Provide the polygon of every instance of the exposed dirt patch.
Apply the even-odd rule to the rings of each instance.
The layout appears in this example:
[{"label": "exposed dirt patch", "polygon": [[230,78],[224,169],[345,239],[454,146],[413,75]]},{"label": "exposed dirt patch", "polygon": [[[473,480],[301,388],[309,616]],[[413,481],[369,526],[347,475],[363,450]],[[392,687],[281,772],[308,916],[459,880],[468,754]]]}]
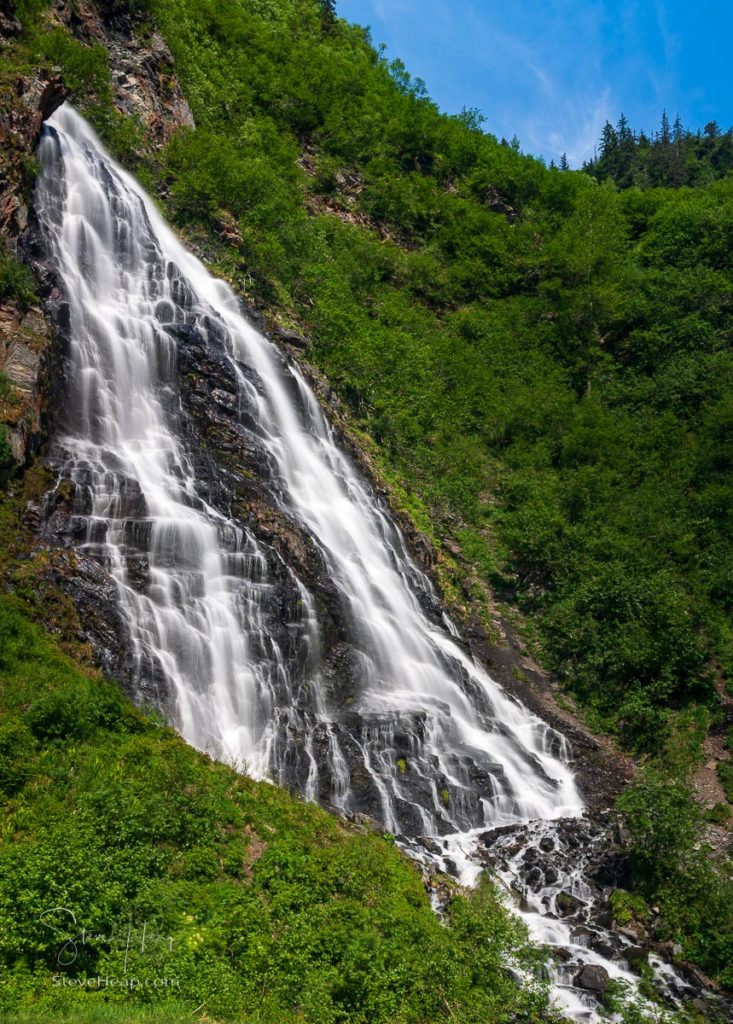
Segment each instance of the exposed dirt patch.
[{"label": "exposed dirt patch", "polygon": [[249,824],[242,831],[249,841],[243,861],[243,867],[245,875],[249,880],[252,877],[254,864],[259,860],[266,851],[268,847],[268,843],[260,838],[254,829]]}]

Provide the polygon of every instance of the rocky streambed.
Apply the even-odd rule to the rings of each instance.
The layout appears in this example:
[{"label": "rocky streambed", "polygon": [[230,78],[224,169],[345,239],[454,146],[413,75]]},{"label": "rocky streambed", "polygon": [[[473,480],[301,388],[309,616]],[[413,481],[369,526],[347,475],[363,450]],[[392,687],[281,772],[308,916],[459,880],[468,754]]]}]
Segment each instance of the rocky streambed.
[{"label": "rocky streambed", "polygon": [[408,838],[398,837],[399,844],[423,866],[425,884],[439,913],[448,906],[455,890],[442,881],[446,873],[464,885],[473,885],[483,869],[494,879],[503,898],[523,920],[533,940],[547,949],[547,967],[558,1009],[576,1020],[597,1020],[600,1013],[612,1013],[625,1000],[638,1001],[655,1020],[663,1011],[686,1009],[697,1019],[722,1023],[733,1019],[733,1006],[714,989],[711,982],[694,966],[676,958],[680,948],[659,937],[658,920],[652,907],[647,914],[626,890],[631,878],[622,825],[613,815],[592,815],[579,818],[535,821],[520,825],[512,824],[461,836]]}]

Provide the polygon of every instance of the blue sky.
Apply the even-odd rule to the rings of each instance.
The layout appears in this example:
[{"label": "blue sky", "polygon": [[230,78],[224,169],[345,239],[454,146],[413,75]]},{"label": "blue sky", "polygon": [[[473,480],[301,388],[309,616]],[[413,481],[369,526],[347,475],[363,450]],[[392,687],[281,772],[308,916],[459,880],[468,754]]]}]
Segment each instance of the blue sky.
[{"label": "blue sky", "polygon": [[678,112],[686,126],[697,128],[714,119],[727,129],[733,121],[733,0],[528,0],[336,0],[340,16],[371,28],[374,44],[386,43],[388,57],[401,57],[412,75],[424,79],[431,97],[447,112],[456,113],[464,106],[479,108],[487,118],[485,128],[500,137],[517,135],[524,151],[556,159],[565,151],[573,167],[590,157],[606,118],[615,123],[622,110],[636,129],[655,130],[665,107],[672,121]]}]

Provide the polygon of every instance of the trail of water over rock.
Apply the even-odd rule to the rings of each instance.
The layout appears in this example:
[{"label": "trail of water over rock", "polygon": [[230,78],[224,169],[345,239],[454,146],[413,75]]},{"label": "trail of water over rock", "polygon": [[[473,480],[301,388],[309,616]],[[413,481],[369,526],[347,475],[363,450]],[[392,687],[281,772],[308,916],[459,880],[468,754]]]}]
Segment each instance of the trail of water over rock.
[{"label": "trail of water over rock", "polygon": [[[320,799],[347,814],[360,809],[357,784],[374,793],[384,827],[403,836],[409,849],[419,835],[442,836],[436,858],[462,859],[464,878],[474,874],[476,834],[498,826],[576,818],[583,812],[565,739],[510,697],[465,653],[449,624],[426,609],[437,601],[429,581],[416,566],[387,510],[336,443],[319,405],[297,368],[243,318],[232,290],[211,275],[178,241],[135,181],[111,160],[82,118],[66,105],[52,117],[41,141],[37,207],[48,250],[68,303],[67,395],[55,435],[53,462],[76,486],[73,542],[102,562],[115,580],[138,674],[152,673],[164,688],[174,723],[189,743],[278,782],[293,776],[306,797]],[[292,594],[286,640],[276,641],[269,625],[276,587],[273,553],[247,524],[213,502],[195,471],[196,454],[186,436],[179,389],[179,356],[187,337],[222,349],[238,385],[238,411],[244,439],[262,453],[271,499],[312,539],[330,577],[349,630],[348,660],[359,687],[345,708],[324,681],[320,654],[323,638],[315,597],[291,565],[282,568],[281,583]],[[536,937],[562,945],[574,942],[553,915],[553,901],[538,899],[524,913]],[[595,1016],[585,997],[561,987],[558,999],[578,1019]],[[632,978],[622,962],[610,967],[613,975]],[[564,880],[582,898],[580,879]],[[509,860],[501,876],[512,881]]]}]

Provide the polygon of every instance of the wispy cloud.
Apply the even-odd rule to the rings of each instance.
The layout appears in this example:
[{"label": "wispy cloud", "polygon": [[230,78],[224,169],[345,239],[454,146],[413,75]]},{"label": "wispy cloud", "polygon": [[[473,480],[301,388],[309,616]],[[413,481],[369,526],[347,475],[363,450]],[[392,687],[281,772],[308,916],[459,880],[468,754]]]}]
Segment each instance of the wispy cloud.
[{"label": "wispy cloud", "polygon": [[[371,26],[375,42],[387,42],[391,56],[402,57],[411,73],[424,79],[433,98],[450,113],[464,106],[480,108],[487,118],[486,128],[499,136],[518,136],[524,150],[558,160],[564,151],[573,166],[591,157],[605,120],[615,121],[623,110],[634,126],[648,130],[657,124],[663,107],[673,116],[679,111],[689,124],[702,123],[714,116],[724,123],[733,122],[733,99],[727,79],[727,41],[733,31],[733,10],[719,11],[719,0],[699,0],[702,6],[716,7],[715,24],[720,30],[711,35],[711,18],[700,18],[700,11],[686,0],[557,0],[549,5],[536,0],[390,0],[338,0],[341,15]],[[716,82],[714,94],[701,86],[704,81]]]},{"label": "wispy cloud", "polygon": [[[516,19],[511,31],[499,23],[498,16],[487,15],[486,6],[474,4],[471,8],[471,37],[483,43],[478,61],[487,74],[487,82],[499,78],[506,82],[501,104],[488,113],[489,127],[501,134],[517,134],[524,149],[558,161],[564,152],[572,165],[579,165],[592,155],[605,120],[613,116],[611,84],[604,79],[598,44],[603,28],[602,11],[586,5],[577,20],[548,15]],[[570,30],[582,33],[586,42],[577,59],[569,62],[567,58]]]}]

